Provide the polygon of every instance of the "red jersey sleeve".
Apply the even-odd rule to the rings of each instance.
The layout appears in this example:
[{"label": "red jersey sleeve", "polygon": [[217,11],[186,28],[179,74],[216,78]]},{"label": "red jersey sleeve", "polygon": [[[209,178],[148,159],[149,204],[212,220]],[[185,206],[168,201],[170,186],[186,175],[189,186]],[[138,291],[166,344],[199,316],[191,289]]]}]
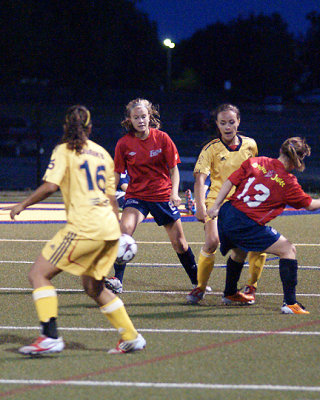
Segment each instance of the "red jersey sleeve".
[{"label": "red jersey sleeve", "polygon": [[121,141],[119,140],[116,145],[115,152],[114,162],[115,168],[115,172],[120,173],[121,173],[125,172],[126,168],[124,157],[123,158],[124,151],[125,150],[121,149]]},{"label": "red jersey sleeve", "polygon": [[290,185],[289,184],[285,193],[286,199],[287,204],[292,207],[296,209],[304,208],[309,206],[312,200],[311,196],[305,193],[298,182],[296,177],[292,174]]},{"label": "red jersey sleeve", "polygon": [[177,164],[181,162],[180,159],[178,151],[175,144],[174,143],[170,137],[166,134],[164,135],[165,147],[165,153],[166,161],[168,165],[169,170],[170,169],[174,168]]}]

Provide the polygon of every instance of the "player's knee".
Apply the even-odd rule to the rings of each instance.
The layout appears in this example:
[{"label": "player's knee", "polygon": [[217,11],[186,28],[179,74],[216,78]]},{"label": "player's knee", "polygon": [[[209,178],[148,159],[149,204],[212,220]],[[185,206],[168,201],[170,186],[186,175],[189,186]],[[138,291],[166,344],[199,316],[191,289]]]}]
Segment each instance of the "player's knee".
[{"label": "player's knee", "polygon": [[219,239],[217,238],[213,238],[210,240],[206,240],[205,244],[203,246],[203,250],[208,253],[211,254],[215,252],[219,245]]},{"label": "player's knee", "polygon": [[94,300],[98,298],[100,294],[103,289],[104,288],[100,286],[102,285],[94,285],[90,282],[87,282],[83,285],[85,293]]},{"label": "player's knee", "polygon": [[288,241],[287,241],[285,245],[282,247],[280,257],[281,258],[295,259],[296,257],[296,248],[293,244]]},{"label": "player's knee", "polygon": [[232,249],[231,252],[231,256],[232,260],[238,263],[243,263],[245,261],[247,253],[242,250],[238,249]]},{"label": "player's knee", "polygon": [[173,249],[178,253],[181,254],[187,251],[189,247],[189,246],[186,240],[182,238],[176,238],[171,241]]}]

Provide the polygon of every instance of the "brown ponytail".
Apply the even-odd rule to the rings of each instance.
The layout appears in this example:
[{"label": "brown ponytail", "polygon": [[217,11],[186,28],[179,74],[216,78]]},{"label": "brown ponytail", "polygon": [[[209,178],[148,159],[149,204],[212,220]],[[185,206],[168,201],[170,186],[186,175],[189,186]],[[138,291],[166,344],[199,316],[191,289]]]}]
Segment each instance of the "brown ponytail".
[{"label": "brown ponytail", "polygon": [[291,137],[285,141],[282,145],[279,152],[287,156],[293,164],[295,169],[299,171],[304,171],[305,167],[303,160],[306,156],[310,156],[311,152],[311,147],[307,144],[305,139],[300,137]]},{"label": "brown ponytail", "polygon": [[88,138],[91,130],[92,125],[90,112],[85,106],[79,105],[74,105],[68,109],[66,114],[64,128],[64,134],[61,140],[61,143],[67,143],[67,148],[71,150],[75,150],[77,154],[80,153]]}]

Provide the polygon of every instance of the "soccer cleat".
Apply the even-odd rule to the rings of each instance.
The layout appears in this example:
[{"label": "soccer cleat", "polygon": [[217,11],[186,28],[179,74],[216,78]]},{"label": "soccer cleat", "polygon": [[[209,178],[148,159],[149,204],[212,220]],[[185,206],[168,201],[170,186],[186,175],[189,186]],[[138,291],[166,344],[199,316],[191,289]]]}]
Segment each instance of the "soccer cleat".
[{"label": "soccer cleat", "polygon": [[196,210],[195,202],[192,196],[191,190],[189,188],[185,193],[185,199],[186,201],[185,206],[188,211],[189,214],[195,214]]},{"label": "soccer cleat", "polygon": [[245,295],[249,295],[253,296],[253,301],[249,304],[254,304],[255,302],[255,298],[256,288],[252,285],[248,285],[244,288],[243,292]]},{"label": "soccer cleat", "polygon": [[31,345],[22,347],[18,350],[20,354],[29,355],[38,355],[43,354],[56,353],[60,352],[64,349],[65,345],[63,340],[62,337],[55,339],[42,335],[36,339]]},{"label": "soccer cleat", "polygon": [[254,304],[254,296],[245,294],[240,292],[241,291],[237,291],[235,294],[227,296],[223,296],[222,298],[222,302],[227,305],[236,304],[245,304],[249,305]]},{"label": "soccer cleat", "polygon": [[187,302],[190,304],[196,304],[201,300],[202,300],[205,294],[205,292],[199,288],[197,287],[196,287],[186,296]]},{"label": "soccer cleat", "polygon": [[122,293],[123,289],[122,283],[121,282],[118,278],[114,277],[110,278],[105,278],[105,284],[106,288],[112,291],[113,293],[118,294]]},{"label": "soccer cleat", "polygon": [[298,303],[296,303],[292,305],[288,305],[285,303],[283,303],[283,305],[281,308],[281,312],[284,314],[309,314],[309,312],[305,310],[305,308],[302,304],[297,302]]},{"label": "soccer cleat", "polygon": [[141,334],[138,334],[135,340],[127,341],[120,340],[115,348],[108,351],[109,354],[120,354],[138,351],[143,350],[146,346],[146,341]]},{"label": "soccer cleat", "polygon": [[[210,286],[206,286],[206,293],[211,293],[213,291],[211,287]],[[194,288],[192,289],[197,288],[197,285],[195,284],[191,286]]]}]

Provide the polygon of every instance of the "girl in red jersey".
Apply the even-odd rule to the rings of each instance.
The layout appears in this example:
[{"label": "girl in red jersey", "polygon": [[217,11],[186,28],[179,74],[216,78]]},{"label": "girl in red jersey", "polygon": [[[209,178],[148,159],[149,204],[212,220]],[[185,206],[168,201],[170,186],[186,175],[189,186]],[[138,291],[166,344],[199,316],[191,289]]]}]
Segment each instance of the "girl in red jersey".
[{"label": "girl in red jersey", "polygon": [[[297,271],[298,267],[295,246],[273,228],[264,225],[269,221],[280,215],[287,205],[297,209],[304,208],[311,211],[320,209],[320,199],[313,199],[303,191],[296,177],[289,172],[293,170],[303,171],[305,167],[303,159],[310,154],[310,148],[303,138],[297,137],[288,138],[282,145],[278,159],[263,157],[251,158],[243,162],[240,168],[230,175],[223,185],[212,208],[207,213],[213,218],[219,214],[218,227],[220,242],[220,251],[225,256],[230,249],[232,251],[227,263],[227,274],[223,300],[225,304],[231,304],[230,298],[237,292],[237,285],[246,255],[248,251],[263,251],[280,257],[279,266],[284,295],[284,301],[281,311],[285,314],[310,314],[296,299]],[[233,185],[237,187],[230,200],[220,207]]]},{"label": "girl in red jersey", "polygon": [[[175,145],[166,132],[160,131],[160,116],[155,107],[147,100],[138,98],[129,102],[126,108],[125,118],[121,125],[129,132],[118,141],[115,151],[115,163],[116,185],[119,180],[120,174],[127,170],[130,180],[126,192],[121,221],[121,231],[132,236],[138,224],[144,220],[149,213],[154,217],[156,223],[160,226],[164,226],[171,242],[192,284],[197,286],[197,268],[194,255],[186,240],[182,227],[181,218],[178,207],[182,203],[178,193],[180,176],[177,164],[181,162]],[[115,278],[106,279],[106,287],[118,293],[122,293],[122,282],[125,266],[115,264]]]}]

